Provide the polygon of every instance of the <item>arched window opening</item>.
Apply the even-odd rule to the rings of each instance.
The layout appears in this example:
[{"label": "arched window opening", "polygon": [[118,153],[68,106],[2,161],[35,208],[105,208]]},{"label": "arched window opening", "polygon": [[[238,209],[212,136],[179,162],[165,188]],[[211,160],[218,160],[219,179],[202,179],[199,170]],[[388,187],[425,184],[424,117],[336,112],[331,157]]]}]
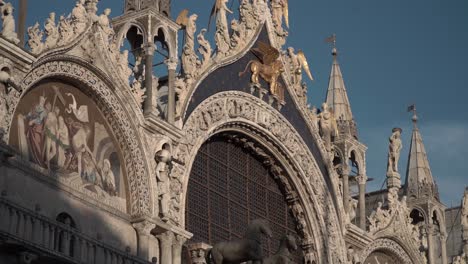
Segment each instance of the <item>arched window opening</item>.
[{"label": "arched window opening", "polygon": [[424,224],[424,220],[425,220],[423,215],[419,210],[415,209],[413,209],[410,214],[410,217],[412,220],[411,224],[413,225],[417,225]]},{"label": "arched window opening", "polygon": [[144,72],[144,59],[145,53],[143,47],[144,40],[142,31],[136,26],[131,26],[126,34],[126,37],[120,48],[122,54],[123,53],[128,50],[128,65],[132,70],[132,74],[130,78],[130,84],[133,84],[135,80],[143,84]]},{"label": "arched window opening", "polygon": [[156,96],[157,107],[162,117],[167,118],[167,111],[169,90],[168,75],[168,68],[167,61],[170,57],[170,52],[166,37],[164,32],[160,27],[157,34],[154,39],[155,48],[155,52],[153,60],[153,91],[156,93],[157,97]]},{"label": "arched window opening", "polygon": [[[260,218],[268,220],[273,233],[273,239],[268,239],[264,236],[262,243],[264,255],[270,255],[276,252],[279,246],[279,239],[288,232],[297,234],[296,229],[297,225],[285,199],[284,192],[275,178],[262,161],[255,154],[238,144],[230,142],[225,137],[215,136],[209,140],[200,148],[193,164],[188,186],[186,218],[187,229],[195,235],[188,243],[203,242],[212,245],[218,242],[242,238],[250,221]],[[303,263],[301,251],[295,251],[294,263]]]},{"label": "arched window opening", "polygon": [[357,180],[357,175],[358,177],[360,172],[359,165],[356,158],[357,158],[355,151],[351,151],[348,161],[349,174],[350,184],[350,193],[352,197],[359,195],[359,188]]},{"label": "arched window opening", "polygon": [[64,229],[57,229],[57,233],[55,235],[55,239],[56,243],[55,245],[55,249],[64,254],[70,256],[74,256],[74,246],[77,242],[75,237],[71,231],[76,228],[76,224],[72,217],[68,214],[63,212],[57,216],[56,221],[66,226]]}]

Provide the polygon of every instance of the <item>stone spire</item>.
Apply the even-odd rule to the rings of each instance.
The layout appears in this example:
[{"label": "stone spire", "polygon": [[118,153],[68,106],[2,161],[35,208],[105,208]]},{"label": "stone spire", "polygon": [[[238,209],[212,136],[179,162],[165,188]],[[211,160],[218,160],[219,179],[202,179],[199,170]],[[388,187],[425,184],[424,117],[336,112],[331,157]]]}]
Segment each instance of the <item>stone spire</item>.
[{"label": "stone spire", "polygon": [[329,82],[326,99],[326,103],[333,109],[336,120],[337,118],[338,127],[340,134],[349,134],[357,139],[357,132],[352,113],[351,108],[343,78],[339,64],[337,58],[338,53],[335,45],[336,41],[334,39],[332,53],[333,57],[333,61]]},{"label": "stone spire", "polygon": [[409,111],[413,111],[413,115],[412,119],[413,123],[413,129],[409,154],[407,168],[406,182],[405,186],[406,194],[409,198],[419,198],[424,196],[435,197],[438,201],[439,197],[436,185],[435,185],[424,145],[421,134],[417,125],[418,119],[415,106],[411,106]]}]

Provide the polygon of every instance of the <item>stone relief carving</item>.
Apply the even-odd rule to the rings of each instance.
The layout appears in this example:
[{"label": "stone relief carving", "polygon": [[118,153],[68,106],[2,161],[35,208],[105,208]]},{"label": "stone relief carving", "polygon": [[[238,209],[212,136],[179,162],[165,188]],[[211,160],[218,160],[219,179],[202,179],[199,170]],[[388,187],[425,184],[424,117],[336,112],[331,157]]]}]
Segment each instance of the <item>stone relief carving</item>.
[{"label": "stone relief carving", "polygon": [[2,21],[2,30],[0,33],[1,37],[2,36],[9,41],[15,43],[13,44],[18,44],[19,40],[15,29],[15,20],[13,16],[13,13],[14,9],[12,4],[10,3],[4,3],[2,0],[0,3],[0,9]]},{"label": "stone relief carving", "polygon": [[[112,128],[116,139],[119,143],[121,150],[127,156],[124,158],[128,179],[128,186],[130,194],[130,213],[135,216],[152,215],[152,203],[150,185],[147,178],[143,154],[138,146],[140,145],[137,139],[140,138],[132,127],[130,119],[126,118],[127,114],[114,93],[110,92],[106,84],[95,74],[79,65],[72,62],[62,61],[50,61],[42,64],[38,66],[27,75],[22,82],[21,86],[26,88],[21,93],[26,93],[30,87],[45,78],[52,76],[61,76],[74,79],[81,82],[86,85],[80,88],[87,90],[84,93],[89,93],[94,95],[95,102]],[[10,105],[13,106],[11,112],[7,114],[6,118],[8,125],[4,130],[9,131],[9,125],[11,124],[13,111],[18,103],[20,97],[20,93],[11,93]]]},{"label": "stone relief carving", "polygon": [[361,263],[361,262],[358,255],[355,251],[353,247],[349,247],[347,251],[347,255],[348,261],[349,264],[357,264]]},{"label": "stone relief carving", "polygon": [[373,242],[367,247],[363,251],[361,255],[360,259],[367,263],[367,259],[369,255],[373,252],[380,250],[384,252],[388,252],[393,255],[398,257],[398,263],[406,264],[419,263],[424,263],[422,262],[414,262],[405,250],[396,242],[390,239],[384,238],[379,238]]},{"label": "stone relief carving", "polygon": [[[234,127],[238,122],[242,120],[247,123],[257,124],[280,142],[283,142],[285,147],[288,152],[287,156],[292,157],[291,163],[294,164],[298,162],[297,170],[299,175],[305,175],[305,177],[300,179],[312,190],[311,198],[318,204],[317,209],[322,211],[329,210],[330,221],[337,222],[334,209],[326,208],[326,201],[331,199],[327,193],[325,183],[316,175],[322,175],[316,164],[316,163],[305,144],[297,133],[285,119],[271,107],[254,96],[245,93],[232,91],[214,95],[201,104],[192,114],[187,121],[183,128],[185,136],[184,141],[179,144],[178,148],[183,149],[176,155],[181,164],[191,164],[191,157],[193,157],[198,147],[215,131],[214,129],[224,124],[232,124]],[[188,168],[181,165],[173,168],[180,167],[176,173],[173,169],[173,174],[178,176],[185,183],[190,172]],[[331,225],[328,228],[334,229],[333,234],[334,238],[338,241],[342,240],[338,225]],[[337,250],[336,257],[340,259],[345,259],[346,251]],[[284,176],[276,165],[271,168],[280,171],[276,174],[281,181]],[[323,230],[327,230],[324,219],[317,224],[323,225]],[[252,133],[261,133],[258,131],[252,131]],[[260,150],[258,155],[263,156]],[[296,210],[300,214],[300,210]]]},{"label": "stone relief carving", "polygon": [[[394,237],[399,239],[405,241],[412,253],[410,255],[422,263],[427,263],[425,255],[427,250],[427,235],[425,235],[425,229],[417,225],[413,225],[410,215],[410,209],[408,208],[406,196],[404,196],[398,201],[398,188],[391,188],[392,192],[388,194],[388,199],[389,209],[382,209],[382,203],[379,202],[377,207],[368,219],[370,224],[370,233],[377,237]],[[409,253],[405,253],[404,255],[398,254],[401,257]],[[372,253],[368,251],[367,253]]]},{"label": "stone relief carving", "polygon": [[10,124],[10,120],[13,114],[16,103],[20,96],[19,91],[10,86],[14,85],[16,88],[15,78],[11,74],[12,65],[12,61],[6,58],[0,57],[0,121],[0,134],[2,134],[0,141],[8,142],[9,137],[8,132]]}]

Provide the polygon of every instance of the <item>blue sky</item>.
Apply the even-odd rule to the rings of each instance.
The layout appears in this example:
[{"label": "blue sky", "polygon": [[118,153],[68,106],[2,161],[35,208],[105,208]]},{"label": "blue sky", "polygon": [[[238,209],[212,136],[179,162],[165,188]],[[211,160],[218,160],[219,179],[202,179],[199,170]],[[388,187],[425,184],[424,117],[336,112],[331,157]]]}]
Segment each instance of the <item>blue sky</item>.
[{"label": "blue sky", "polygon": [[[402,127],[404,144],[400,168],[404,177],[411,133],[411,115],[406,112],[407,105],[416,103],[420,119],[419,125],[428,154],[433,174],[439,186],[442,199],[448,206],[460,203],[464,187],[468,182],[468,112],[466,104],[468,97],[468,16],[468,0],[395,0],[391,1],[369,0],[302,0],[290,1],[290,34],[286,45],[302,49],[308,58],[315,80],[309,83],[309,101],[315,105],[320,105],[325,96],[331,65],[330,47],[323,40],[334,32],[337,36],[337,44],[341,66],[355,118],[358,124],[360,138],[369,148],[367,155],[367,175],[375,179],[369,186],[368,190],[379,190],[385,178],[388,138],[393,127]],[[55,11],[59,15],[69,13],[74,5],[74,0],[30,0],[29,4],[28,25],[33,25],[36,20],[42,25],[50,11]],[[209,13],[213,1],[203,0],[174,0],[172,16],[176,17],[182,9],[187,8],[192,12],[199,14],[198,30],[206,26]],[[112,8],[112,16],[121,15],[124,1],[116,0],[102,0],[99,5],[100,11],[107,7]],[[230,0],[234,9],[238,6],[238,0]],[[16,7],[18,1],[11,1]]]}]

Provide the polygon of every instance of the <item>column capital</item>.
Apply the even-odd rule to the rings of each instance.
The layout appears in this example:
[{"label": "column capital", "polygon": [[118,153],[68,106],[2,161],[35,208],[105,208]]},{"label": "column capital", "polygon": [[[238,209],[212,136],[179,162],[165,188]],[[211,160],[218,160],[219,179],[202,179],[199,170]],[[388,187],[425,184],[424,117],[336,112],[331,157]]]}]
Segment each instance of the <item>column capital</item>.
[{"label": "column capital", "polygon": [[174,233],[173,240],[173,244],[177,246],[182,246],[187,240],[187,238],[181,235],[175,234]]},{"label": "column capital", "polygon": [[176,70],[178,64],[178,60],[175,58],[169,58],[164,61],[168,68],[168,70]]},{"label": "column capital", "polygon": [[358,183],[359,184],[361,185],[366,184],[366,183],[368,179],[369,178],[365,175],[359,175],[355,177],[357,178],[356,179]]},{"label": "column capital", "polygon": [[343,164],[341,165],[340,176],[342,177],[347,176],[349,177],[350,170],[350,166],[346,165],[348,164]]},{"label": "column capital", "polygon": [[149,43],[144,47],[145,53],[145,55],[148,56],[153,56],[156,49],[155,45],[153,43]]},{"label": "column capital", "polygon": [[166,242],[170,244],[174,241],[175,237],[174,233],[170,231],[166,231],[157,235],[156,236],[157,238],[161,240],[161,242]]},{"label": "column capital", "polygon": [[156,227],[156,224],[152,222],[147,220],[142,220],[144,221],[136,222],[132,223],[132,226],[135,228],[139,235],[150,235],[151,231]]},{"label": "column capital", "polygon": [[205,243],[193,243],[187,245],[188,250],[190,254],[191,262],[193,264],[206,264],[206,253],[210,248],[211,250],[212,246]]}]

